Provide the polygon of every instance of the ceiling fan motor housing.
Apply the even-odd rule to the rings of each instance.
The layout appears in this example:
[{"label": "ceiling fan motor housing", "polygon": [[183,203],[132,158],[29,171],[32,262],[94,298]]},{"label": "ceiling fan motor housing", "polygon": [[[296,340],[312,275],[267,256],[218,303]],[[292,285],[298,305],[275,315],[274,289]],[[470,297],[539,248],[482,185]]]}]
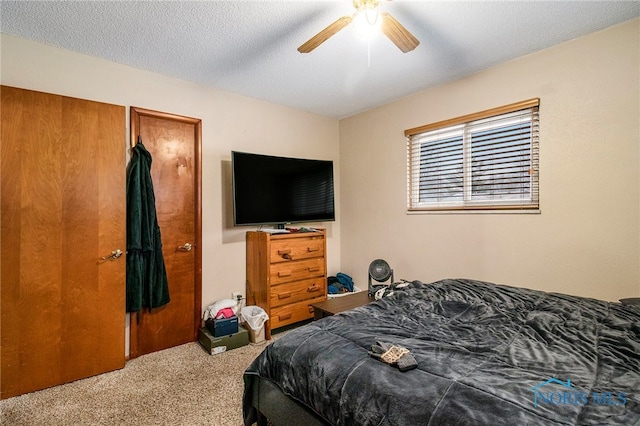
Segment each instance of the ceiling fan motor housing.
[{"label": "ceiling fan motor housing", "polygon": [[353,0],[353,7],[357,10],[359,11],[365,9],[374,9],[379,6],[380,0]]}]

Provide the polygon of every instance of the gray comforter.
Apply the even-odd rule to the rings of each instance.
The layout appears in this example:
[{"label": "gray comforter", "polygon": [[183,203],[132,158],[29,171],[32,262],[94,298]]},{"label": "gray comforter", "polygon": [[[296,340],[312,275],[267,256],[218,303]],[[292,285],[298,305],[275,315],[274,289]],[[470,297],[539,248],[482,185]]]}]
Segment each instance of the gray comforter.
[{"label": "gray comforter", "polygon": [[[260,376],[276,383],[286,395],[305,405],[329,423],[336,425],[486,425],[608,424],[640,425],[640,308],[601,301],[468,280],[445,280],[430,284],[414,282],[404,290],[365,306],[294,329],[267,347],[245,372],[244,418],[247,426],[257,419],[251,400],[253,377]],[[416,369],[403,372],[370,356],[367,352],[377,340],[392,343],[408,348],[419,365]]]}]

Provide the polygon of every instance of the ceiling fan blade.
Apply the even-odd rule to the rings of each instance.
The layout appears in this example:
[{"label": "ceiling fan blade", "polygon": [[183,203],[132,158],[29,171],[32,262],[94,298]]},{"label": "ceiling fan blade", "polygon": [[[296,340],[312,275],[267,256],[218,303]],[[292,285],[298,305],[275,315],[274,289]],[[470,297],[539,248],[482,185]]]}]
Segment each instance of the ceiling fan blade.
[{"label": "ceiling fan blade", "polygon": [[409,31],[387,12],[382,12],[383,19],[382,26],[382,31],[402,52],[406,53],[415,49],[420,44],[419,40],[412,35]]},{"label": "ceiling fan blade", "polygon": [[352,20],[352,16],[343,16],[331,24],[300,46],[297,50],[301,53],[309,53],[350,23]]}]

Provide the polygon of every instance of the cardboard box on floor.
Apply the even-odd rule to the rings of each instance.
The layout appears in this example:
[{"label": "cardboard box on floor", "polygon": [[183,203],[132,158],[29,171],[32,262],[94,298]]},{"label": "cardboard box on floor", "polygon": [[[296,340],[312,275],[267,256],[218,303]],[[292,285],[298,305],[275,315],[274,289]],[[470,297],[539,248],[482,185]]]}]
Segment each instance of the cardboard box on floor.
[{"label": "cardboard box on floor", "polygon": [[215,337],[211,334],[207,328],[203,327],[199,328],[199,341],[205,350],[212,355],[216,354],[247,345],[249,341],[248,331],[242,326],[238,326],[238,332],[227,336]]}]

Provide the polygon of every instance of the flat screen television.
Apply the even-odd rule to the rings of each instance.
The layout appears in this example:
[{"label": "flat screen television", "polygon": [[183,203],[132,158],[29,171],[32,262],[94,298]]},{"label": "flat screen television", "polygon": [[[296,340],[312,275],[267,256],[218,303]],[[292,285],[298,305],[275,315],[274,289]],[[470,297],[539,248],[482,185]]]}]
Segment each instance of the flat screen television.
[{"label": "flat screen television", "polygon": [[333,162],[329,160],[319,160],[273,156],[251,153],[232,151],[232,175],[234,214],[234,225],[274,225],[278,228],[290,223],[335,221],[334,195]]}]

